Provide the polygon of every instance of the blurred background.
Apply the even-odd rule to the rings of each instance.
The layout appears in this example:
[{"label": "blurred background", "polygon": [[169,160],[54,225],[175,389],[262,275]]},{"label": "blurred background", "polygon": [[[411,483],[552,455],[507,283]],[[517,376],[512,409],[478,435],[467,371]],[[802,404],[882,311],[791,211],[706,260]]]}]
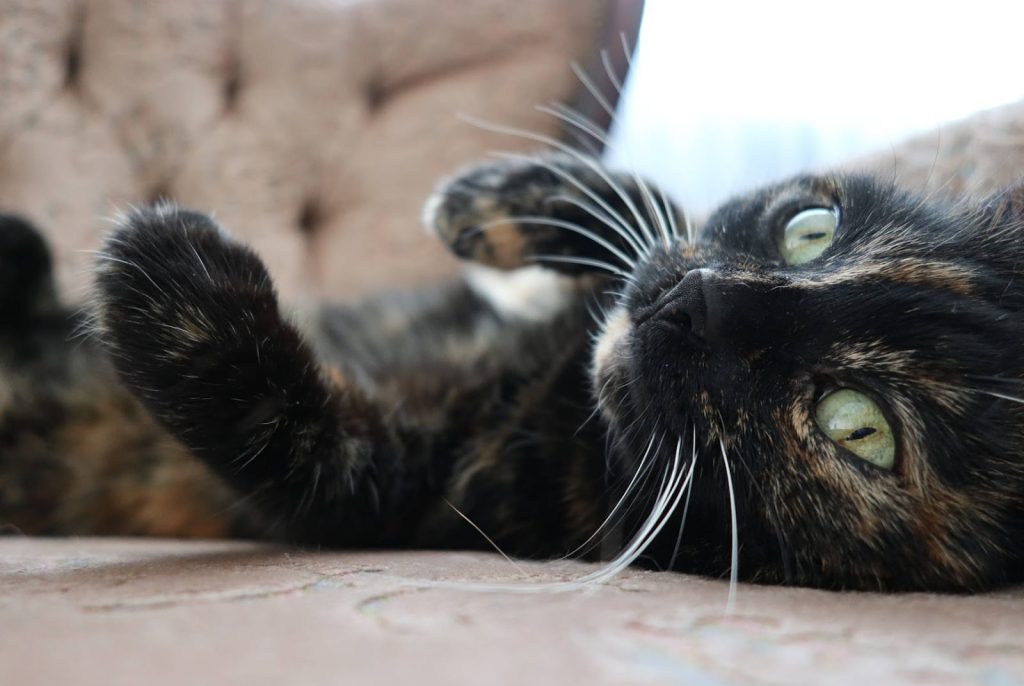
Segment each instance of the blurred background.
[{"label": "blurred background", "polygon": [[[498,150],[536,152],[541,140],[507,135],[469,124],[460,115],[568,141],[588,139],[537,105],[566,103],[611,136],[607,161],[654,178],[698,217],[733,192],[799,171],[843,164],[878,150],[866,167],[889,172],[925,191],[987,192],[1017,177],[1024,164],[1024,86],[1016,71],[1022,3],[927,4],[866,0],[853,6],[834,3],[640,0],[0,0],[0,209],[20,213],[39,225],[55,245],[62,290],[72,298],[83,298],[90,281],[91,256],[115,211],[165,198],[211,213],[263,255],[287,299],[334,298],[432,281],[454,274],[459,265],[420,226],[420,207],[441,178]],[[981,110],[1012,101],[996,115],[974,115]],[[915,142],[906,137],[940,127]],[[970,125],[947,124],[972,114]]]},{"label": "blurred background", "polygon": [[690,210],[702,214],[733,193],[804,170],[824,168],[870,152],[887,150],[914,133],[931,130],[971,113],[1024,98],[1024,80],[1020,76],[1020,32],[1024,22],[1024,3],[979,1],[968,3],[901,2],[866,0],[853,4],[804,1],[770,2],[647,0],[634,58],[608,154],[613,165],[631,167],[660,182]]}]

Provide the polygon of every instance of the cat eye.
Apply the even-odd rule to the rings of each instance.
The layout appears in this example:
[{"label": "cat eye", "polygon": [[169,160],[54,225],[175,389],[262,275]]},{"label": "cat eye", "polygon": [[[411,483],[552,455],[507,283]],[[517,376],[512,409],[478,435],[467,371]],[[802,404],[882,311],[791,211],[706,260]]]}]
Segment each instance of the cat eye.
[{"label": "cat eye", "polygon": [[810,261],[821,255],[832,242],[838,225],[838,211],[834,208],[815,207],[798,212],[787,222],[779,238],[779,248],[785,262],[790,265],[799,265]]},{"label": "cat eye", "polygon": [[882,469],[892,470],[895,462],[895,440],[890,426],[877,404],[864,394],[848,388],[842,388],[828,393],[818,403],[816,410],[817,425],[836,443],[858,457]]}]

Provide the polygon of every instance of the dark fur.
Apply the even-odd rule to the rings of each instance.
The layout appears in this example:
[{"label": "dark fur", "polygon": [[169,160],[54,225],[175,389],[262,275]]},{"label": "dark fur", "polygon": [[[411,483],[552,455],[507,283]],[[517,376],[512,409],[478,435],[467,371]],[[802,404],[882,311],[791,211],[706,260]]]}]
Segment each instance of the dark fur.
[{"label": "dark fur", "polygon": [[[730,526],[723,449],[737,489],[741,577],[758,581],[844,588],[975,590],[1021,580],[1024,515],[1024,405],[1000,396],[1024,396],[1024,300],[1016,272],[1023,260],[1021,194],[1013,191],[985,203],[944,206],[913,197],[873,178],[800,178],[728,203],[709,220],[695,244],[644,237],[654,249],[629,267],[615,253],[635,256],[637,243],[609,228],[617,214],[635,226],[637,214],[650,220],[661,200],[624,176],[619,194],[590,162],[552,156],[533,163],[501,163],[471,170],[443,186],[432,204],[431,223],[459,256],[508,270],[536,261],[567,275],[556,306],[536,316],[510,314],[463,282],[416,294],[383,297],[352,307],[325,306],[299,326],[284,316],[261,260],[202,215],[167,206],[133,212],[109,238],[97,268],[95,327],[98,341],[68,341],[74,322],[54,301],[45,246],[23,224],[4,223],[0,256],[24,265],[0,294],[6,314],[0,344],[0,378],[18,394],[0,400],[0,518],[29,533],[253,534],[321,545],[486,547],[463,513],[507,552],[523,556],[596,555],[603,535],[590,539],[642,463],[644,471],[609,534],[630,537],[641,525],[674,453],[697,456],[685,532],[676,550],[681,506],[645,554],[657,566],[721,576],[730,570]],[[812,407],[829,385],[856,387],[879,401],[898,435],[898,468],[885,473],[846,453],[816,428]],[[775,233],[796,210],[819,203],[839,206],[843,223],[825,255],[801,267],[785,267],[776,251]],[[577,225],[601,239],[525,219],[540,216]],[[129,506],[110,496],[119,483],[135,497]],[[82,431],[103,431],[101,438],[81,439]]]}]

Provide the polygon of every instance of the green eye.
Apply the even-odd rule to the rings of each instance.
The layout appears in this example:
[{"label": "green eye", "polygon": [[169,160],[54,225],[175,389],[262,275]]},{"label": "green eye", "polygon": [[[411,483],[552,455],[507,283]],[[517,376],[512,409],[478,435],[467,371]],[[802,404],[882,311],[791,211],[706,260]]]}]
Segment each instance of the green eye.
[{"label": "green eye", "polygon": [[792,217],[786,225],[780,239],[780,251],[787,264],[798,265],[811,261],[823,253],[826,248],[832,243],[838,223],[838,212],[833,208],[819,208],[805,209]]},{"label": "green eye", "polygon": [[821,429],[836,443],[862,459],[882,469],[892,470],[895,460],[895,442],[891,428],[878,406],[865,395],[850,389],[840,389],[830,393],[820,400],[816,409],[816,419]]}]

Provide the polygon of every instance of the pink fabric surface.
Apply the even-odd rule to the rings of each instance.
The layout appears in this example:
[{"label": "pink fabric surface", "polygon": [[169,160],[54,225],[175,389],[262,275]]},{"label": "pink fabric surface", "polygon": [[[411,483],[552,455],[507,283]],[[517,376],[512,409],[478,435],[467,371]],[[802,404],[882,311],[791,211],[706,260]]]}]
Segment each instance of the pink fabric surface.
[{"label": "pink fabric surface", "polygon": [[519,563],[518,569],[496,555],[478,553],[384,552],[309,552],[241,543],[188,543],[154,540],[48,540],[11,538],[0,540],[0,668],[3,684],[284,684],[691,684],[1011,684],[1024,682],[1024,590],[1011,590],[979,596],[882,595],[740,585],[732,614],[726,611],[728,583],[676,574],[628,571],[605,586],[558,594],[482,592],[437,586],[436,582],[535,584],[578,577],[592,568],[581,563]]}]

